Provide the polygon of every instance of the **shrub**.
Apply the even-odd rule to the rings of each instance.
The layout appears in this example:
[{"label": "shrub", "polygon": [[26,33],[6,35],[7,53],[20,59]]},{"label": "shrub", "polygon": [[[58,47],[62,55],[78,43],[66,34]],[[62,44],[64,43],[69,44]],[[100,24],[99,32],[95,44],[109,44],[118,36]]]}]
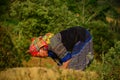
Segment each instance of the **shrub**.
[{"label": "shrub", "polygon": [[119,61],[120,57],[120,41],[116,42],[116,43],[113,48],[112,46],[111,49],[110,48],[107,54],[105,54],[103,61],[104,59],[103,63],[103,67],[102,70],[103,74],[102,72],[103,78],[105,80],[120,80],[120,73],[119,75],[120,71],[120,59]]}]

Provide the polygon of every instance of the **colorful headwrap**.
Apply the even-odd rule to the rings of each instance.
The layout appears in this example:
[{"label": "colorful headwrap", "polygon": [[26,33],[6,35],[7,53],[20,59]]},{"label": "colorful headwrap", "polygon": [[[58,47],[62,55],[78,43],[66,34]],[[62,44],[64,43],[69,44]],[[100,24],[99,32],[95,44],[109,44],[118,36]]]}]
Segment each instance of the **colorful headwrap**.
[{"label": "colorful headwrap", "polygon": [[50,38],[55,34],[49,33],[45,34],[43,37],[41,36],[32,40],[32,43],[29,48],[29,51],[32,56],[37,56],[37,55],[39,52],[40,48],[45,47],[47,50],[48,48],[48,44],[50,44]]},{"label": "colorful headwrap", "polygon": [[43,36],[43,40],[48,44],[50,44],[50,38],[53,37],[54,34],[50,33],[47,33]]}]

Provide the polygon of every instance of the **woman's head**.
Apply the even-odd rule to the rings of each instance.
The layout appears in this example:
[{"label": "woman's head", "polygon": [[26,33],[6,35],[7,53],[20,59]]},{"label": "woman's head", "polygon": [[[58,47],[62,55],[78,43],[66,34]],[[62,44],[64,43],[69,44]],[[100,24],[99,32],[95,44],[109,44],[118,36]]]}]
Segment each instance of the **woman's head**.
[{"label": "woman's head", "polygon": [[49,56],[48,55],[48,43],[47,45],[46,41],[43,40],[42,37],[40,37],[33,39],[33,40],[29,48],[29,51],[32,56],[45,57]]},{"label": "woman's head", "polygon": [[46,57],[48,56],[48,44],[50,44],[50,38],[55,34],[49,33],[47,33],[47,34],[42,37],[43,36],[41,36],[37,38],[33,38],[32,41],[32,42],[29,48],[29,51],[32,56]]},{"label": "woman's head", "polygon": [[44,47],[41,47],[38,54],[36,55],[39,57],[47,57],[48,55],[48,49],[47,48],[43,46]]}]

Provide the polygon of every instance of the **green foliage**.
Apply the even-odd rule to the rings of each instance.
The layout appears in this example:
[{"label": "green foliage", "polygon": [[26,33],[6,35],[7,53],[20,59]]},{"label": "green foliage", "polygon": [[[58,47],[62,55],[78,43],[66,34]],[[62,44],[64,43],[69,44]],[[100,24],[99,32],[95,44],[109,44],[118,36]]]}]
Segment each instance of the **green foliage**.
[{"label": "green foliage", "polygon": [[3,16],[8,12],[9,6],[10,1],[8,0],[3,0],[5,1],[0,0],[0,21],[4,20],[5,18],[6,20],[6,16]]},{"label": "green foliage", "polygon": [[84,24],[88,24],[93,21],[100,20],[104,21],[103,20],[105,21],[105,14],[108,10],[109,12],[110,7],[111,8],[107,2],[106,1],[102,1],[104,2],[102,3],[101,4],[99,0],[78,0],[80,1],[76,0],[70,0],[66,2],[66,5],[68,5],[68,9],[69,9],[73,12],[78,14],[79,16],[80,21]]},{"label": "green foliage", "polygon": [[104,58],[103,56],[104,59],[102,71],[103,71],[103,75],[102,73],[104,79],[107,80],[119,80],[120,78],[120,73],[119,75],[120,71],[120,59],[119,61],[120,57],[120,41],[116,42],[116,43],[113,48],[112,46],[111,49],[110,48],[107,54],[106,53]]},{"label": "green foliage", "polygon": [[[46,1],[46,4],[44,1],[38,4],[39,3],[34,3],[28,0],[25,2],[15,1],[12,5],[14,6],[11,6],[11,11],[10,15],[16,17],[20,20],[19,27],[25,29],[24,31],[28,31],[27,30],[27,28],[29,32],[25,32],[29,34],[31,31],[31,35],[34,36],[39,36],[41,34],[48,32],[57,32],[61,29],[65,28],[71,25],[76,25],[80,22],[78,22],[76,17],[72,12],[68,11],[67,6],[66,6],[63,4],[59,4],[60,1],[59,0],[55,0],[54,3],[55,3],[54,7],[50,1]],[[53,29],[54,27],[54,31]]]},{"label": "green foliage", "polygon": [[90,30],[91,33],[93,37],[93,46],[95,54],[96,59],[101,60],[101,54],[103,54],[109,51],[108,50],[108,49],[113,46],[114,42],[113,38],[112,40],[113,33],[110,31],[108,26],[106,26],[108,25],[101,21],[95,21],[89,24],[85,25],[88,30]]},{"label": "green foliage", "polygon": [[9,30],[4,28],[5,27],[0,27],[0,36],[1,34],[0,39],[1,39],[0,44],[0,70],[11,67],[16,67],[21,66],[21,60],[19,55],[18,57],[17,50],[18,49],[16,49],[14,44],[13,43],[11,38],[7,31]]},{"label": "green foliage", "polygon": [[120,64],[120,59],[119,61],[120,57],[120,41],[117,41],[114,46],[110,48],[106,54],[102,54],[102,63],[99,62],[95,60],[93,62],[90,66],[91,67],[87,68],[87,70],[94,71],[96,71],[99,76],[97,80],[119,80],[120,78],[120,73],[119,75],[120,71],[120,66],[119,68]]}]

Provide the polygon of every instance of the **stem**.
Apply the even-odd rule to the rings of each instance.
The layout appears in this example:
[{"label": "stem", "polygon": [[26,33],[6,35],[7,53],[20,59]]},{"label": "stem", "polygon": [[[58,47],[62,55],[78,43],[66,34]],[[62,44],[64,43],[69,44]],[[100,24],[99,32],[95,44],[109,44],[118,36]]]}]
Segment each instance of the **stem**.
[{"label": "stem", "polygon": [[85,22],[85,0],[83,0],[83,9],[82,13],[83,17],[83,25]]}]

